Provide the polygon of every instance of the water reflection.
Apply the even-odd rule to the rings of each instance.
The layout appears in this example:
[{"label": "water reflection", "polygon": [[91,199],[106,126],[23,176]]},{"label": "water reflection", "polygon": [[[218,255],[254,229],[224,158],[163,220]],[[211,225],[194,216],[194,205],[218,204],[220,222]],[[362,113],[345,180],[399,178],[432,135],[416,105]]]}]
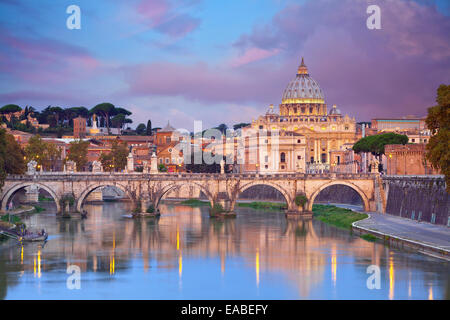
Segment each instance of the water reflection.
[{"label": "water reflection", "polygon": [[[183,206],[163,205],[161,217],[156,219],[125,219],[120,216],[127,211],[128,203],[118,203],[86,206],[90,216],[87,220],[58,218],[50,212],[28,217],[26,223],[39,230],[44,227],[51,235],[46,245],[42,248],[37,244],[18,245],[11,240],[0,244],[0,298],[76,298],[142,298],[176,299],[180,298],[209,299],[294,299],[445,299],[448,295],[448,264],[439,260],[412,253],[388,249],[381,244],[371,243],[351,235],[348,231],[337,229],[314,220],[286,219],[283,214],[240,208],[236,219],[210,219],[206,208],[194,208]],[[67,267],[72,264],[79,266],[83,275],[83,296],[65,288]],[[379,291],[366,288],[366,267],[374,263],[381,267],[382,287]],[[38,281],[43,290],[37,292],[34,281]],[[174,283],[178,290],[172,290]]]}]

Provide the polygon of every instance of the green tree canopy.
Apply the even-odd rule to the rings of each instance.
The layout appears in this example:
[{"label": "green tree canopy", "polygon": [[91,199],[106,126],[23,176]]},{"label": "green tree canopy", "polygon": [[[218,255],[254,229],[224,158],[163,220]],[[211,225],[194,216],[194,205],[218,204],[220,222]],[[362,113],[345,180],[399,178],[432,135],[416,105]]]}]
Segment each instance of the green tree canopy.
[{"label": "green tree canopy", "polygon": [[233,129],[235,130],[238,130],[239,129],[250,125],[250,123],[240,123],[233,125]]},{"label": "green tree canopy", "polygon": [[117,114],[116,108],[113,104],[104,102],[106,103],[102,103],[98,104],[90,110],[91,115],[92,114],[96,114],[102,116],[105,120],[108,131],[108,134],[110,131],[110,126],[109,128],[110,121],[110,117],[116,114]]},{"label": "green tree canopy", "polygon": [[54,167],[56,163],[61,157],[61,150],[54,144],[43,141],[40,135],[35,135],[30,138],[27,145],[25,149],[26,161],[28,162],[32,160],[36,161],[39,169],[42,165],[42,167],[47,170]]},{"label": "green tree canopy", "polygon": [[428,108],[428,114],[426,120],[426,124],[432,135],[426,147],[427,149],[427,157],[430,161],[433,167],[438,169],[445,175],[447,190],[450,194],[450,85],[441,84],[437,90],[437,96],[436,100],[438,105]]},{"label": "green tree canopy", "polygon": [[90,145],[89,141],[77,140],[79,141],[72,141],[70,144],[69,153],[67,159],[67,160],[71,160],[75,162],[76,164],[77,170],[82,170],[82,169],[86,164],[88,160],[87,158],[89,143]]},{"label": "green tree canopy", "polygon": [[11,134],[6,133],[5,129],[0,129],[0,190],[2,189],[4,182],[5,177],[6,179],[6,174],[24,174],[26,165],[25,167],[24,153],[22,149]]},{"label": "green tree canopy", "polygon": [[226,134],[226,129],[227,131],[228,127],[226,124],[223,123],[218,126],[214,128],[217,129],[223,134]]},{"label": "green tree canopy", "polygon": [[8,104],[0,108],[0,113],[3,114],[18,112],[22,110],[18,105],[12,104]]},{"label": "green tree canopy", "polygon": [[127,158],[129,151],[127,144],[124,142],[113,141],[111,152],[107,153],[102,153],[99,159],[102,164],[104,171],[118,171],[122,170],[126,167],[127,163]]},{"label": "green tree canopy", "polygon": [[146,130],[146,134],[147,136],[151,136],[153,134],[152,129],[152,125],[151,120],[148,120]]},{"label": "green tree canopy", "polygon": [[381,156],[385,151],[385,146],[389,144],[403,144],[403,145],[408,143],[408,138],[406,135],[402,135],[394,133],[385,133],[383,134],[374,135],[365,137],[356,142],[353,146],[353,150],[357,153],[364,152],[370,152],[377,156]]},{"label": "green tree canopy", "polygon": [[146,134],[146,128],[145,124],[141,123],[136,127],[136,133],[140,135],[144,134],[145,132]]}]

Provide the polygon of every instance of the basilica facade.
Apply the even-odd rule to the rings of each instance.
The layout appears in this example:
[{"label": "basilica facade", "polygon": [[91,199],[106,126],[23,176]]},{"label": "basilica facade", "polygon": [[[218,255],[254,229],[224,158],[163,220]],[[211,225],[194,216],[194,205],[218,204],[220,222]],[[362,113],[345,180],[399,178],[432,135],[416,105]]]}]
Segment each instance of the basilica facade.
[{"label": "basilica facade", "polygon": [[352,146],[357,140],[355,119],[343,114],[335,105],[328,109],[323,92],[318,83],[311,77],[303,59],[293,80],[289,82],[283,93],[281,102],[276,113],[272,104],[265,114],[252,121],[251,125],[243,129],[242,136],[245,151],[243,157],[244,163],[241,167],[242,172],[258,172],[263,173],[286,172],[311,172],[315,170],[329,170],[330,166],[339,164],[341,159],[332,156],[334,151],[341,151]]}]

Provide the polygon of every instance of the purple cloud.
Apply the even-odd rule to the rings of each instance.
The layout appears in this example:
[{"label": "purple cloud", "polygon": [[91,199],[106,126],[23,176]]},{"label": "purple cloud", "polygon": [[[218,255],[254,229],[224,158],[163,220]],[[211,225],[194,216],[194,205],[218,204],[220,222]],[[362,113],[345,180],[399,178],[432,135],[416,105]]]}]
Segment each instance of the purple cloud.
[{"label": "purple cloud", "polygon": [[[180,38],[193,31],[200,25],[201,20],[190,15],[178,12],[178,7],[174,6],[173,3],[167,0],[160,0],[148,1],[142,0],[138,5],[136,9],[138,13],[142,18],[142,22],[146,24],[150,27],[161,33],[169,36],[173,38]],[[192,2],[186,1],[182,4],[192,5]],[[179,2],[177,6],[181,6]]]},{"label": "purple cloud", "polygon": [[90,75],[101,64],[86,50],[77,46],[46,38],[34,39],[22,37],[21,38],[11,35],[7,30],[3,29],[0,35],[0,46],[6,49],[1,53],[0,66],[0,71],[4,72],[11,80],[28,81],[34,83],[61,83],[68,82],[76,78],[81,79]]},{"label": "purple cloud", "polygon": [[433,7],[405,1],[385,2],[381,5],[382,30],[370,30],[366,28],[366,6],[364,2],[347,0],[335,1],[316,0],[300,5],[291,5],[280,11],[269,24],[256,26],[250,34],[243,35],[232,46],[240,51],[239,55],[216,67],[200,63],[187,66],[173,63],[154,63],[125,68],[126,80],[129,85],[129,93],[133,95],[178,95],[189,99],[212,102],[229,102],[238,103],[251,101],[259,104],[262,111],[271,103],[280,103],[282,91],[290,79],[294,77],[301,56],[305,56],[312,77],[318,81],[325,93],[328,105],[337,104],[343,112],[363,120],[385,116],[402,116],[408,114],[425,115],[427,107],[433,105],[436,89],[440,83],[449,82],[450,70],[450,45],[448,41],[450,30],[450,21]]},{"label": "purple cloud", "polygon": [[402,1],[380,2],[382,30],[367,30],[366,25],[366,9],[368,3],[348,0],[334,1],[317,0],[308,2],[303,5],[291,5],[277,14],[270,24],[255,27],[252,33],[241,36],[234,46],[242,50],[257,47],[265,50],[282,49],[285,55],[285,60],[282,64],[290,64],[293,73],[300,55],[304,55],[311,74],[324,89],[327,103],[340,105],[341,109],[361,119],[366,119],[376,116],[399,116],[407,114],[425,115],[427,107],[433,105],[437,86],[441,83],[450,83],[450,44],[447,37],[450,32],[450,19],[438,12],[435,7],[423,5],[410,1]]}]

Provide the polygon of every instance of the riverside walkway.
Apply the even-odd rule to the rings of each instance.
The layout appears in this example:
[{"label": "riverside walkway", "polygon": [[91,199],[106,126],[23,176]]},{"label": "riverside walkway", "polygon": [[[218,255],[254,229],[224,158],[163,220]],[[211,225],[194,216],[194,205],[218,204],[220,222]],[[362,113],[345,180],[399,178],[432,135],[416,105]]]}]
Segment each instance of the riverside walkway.
[{"label": "riverside walkway", "polygon": [[424,222],[419,222],[410,219],[394,216],[387,214],[373,213],[369,213],[370,217],[353,223],[353,230],[362,234],[368,233],[388,241],[395,246],[402,247],[408,247],[413,248],[423,253],[445,259],[450,261],[450,228],[445,226],[432,224]]}]

